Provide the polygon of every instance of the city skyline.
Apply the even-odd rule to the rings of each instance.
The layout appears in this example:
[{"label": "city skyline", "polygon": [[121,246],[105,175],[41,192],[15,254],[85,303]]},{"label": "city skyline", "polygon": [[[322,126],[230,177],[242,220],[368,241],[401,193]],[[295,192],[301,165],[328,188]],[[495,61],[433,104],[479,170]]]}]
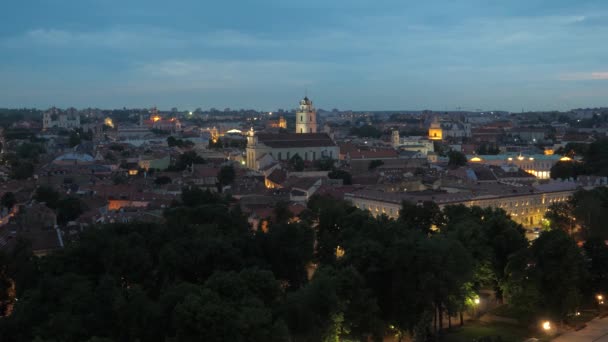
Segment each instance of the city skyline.
[{"label": "city skyline", "polygon": [[478,1],[451,3],[443,1],[432,4],[404,4],[397,2],[352,1],[327,4],[321,1],[283,2],[269,0],[254,3],[202,4],[185,0],[178,5],[156,1],[120,3],[115,1],[92,1],[80,3],[38,1],[38,5],[14,3],[1,15],[0,45],[1,107],[92,107],[109,108],[157,106],[161,108],[292,108],[294,101],[307,91],[318,107],[360,110],[457,110],[547,110],[605,106],[608,93],[608,65],[601,59],[608,51],[602,42],[608,31],[608,6],[600,1],[513,1],[500,6]]}]

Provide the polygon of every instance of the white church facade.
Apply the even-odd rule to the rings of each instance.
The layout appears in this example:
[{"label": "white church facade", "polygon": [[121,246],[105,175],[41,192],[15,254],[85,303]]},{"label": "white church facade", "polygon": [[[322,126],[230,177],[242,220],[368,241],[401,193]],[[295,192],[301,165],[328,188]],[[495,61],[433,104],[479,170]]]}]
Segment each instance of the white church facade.
[{"label": "white church facade", "polygon": [[326,133],[318,133],[316,113],[311,101],[306,97],[300,103],[299,109],[296,113],[296,126],[295,133],[257,133],[252,130],[248,131],[246,153],[247,167],[254,170],[260,170],[273,163],[279,161],[287,161],[296,155],[306,161],[313,161],[325,158],[335,159],[339,159],[339,148],[330,135]]}]

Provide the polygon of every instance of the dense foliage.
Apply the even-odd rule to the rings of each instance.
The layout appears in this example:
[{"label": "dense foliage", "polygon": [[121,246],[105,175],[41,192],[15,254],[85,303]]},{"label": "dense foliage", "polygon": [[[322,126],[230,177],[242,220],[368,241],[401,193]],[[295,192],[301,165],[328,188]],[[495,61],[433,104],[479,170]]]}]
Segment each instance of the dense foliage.
[{"label": "dense foliage", "polygon": [[[527,315],[546,315],[561,320],[578,307],[587,289],[582,287],[590,272],[593,286],[604,286],[608,263],[608,251],[602,243],[590,241],[584,249],[591,262],[583,257],[582,251],[567,234],[557,229],[543,234],[529,247],[521,226],[512,221],[503,210],[448,206],[442,210],[432,202],[419,204],[403,203],[400,219],[394,220],[382,215],[374,218],[370,213],[329,197],[313,196],[297,221],[289,211],[286,202],[277,204],[273,219],[265,229],[253,230],[238,207],[228,198],[195,188],[183,190],[181,202],[165,211],[165,224],[146,223],[118,224],[89,229],[64,249],[43,258],[33,258],[26,243],[20,241],[10,256],[0,255],[0,284],[4,290],[14,280],[19,300],[10,316],[0,320],[0,340],[5,341],[296,341],[379,340],[388,335],[413,336],[416,340],[424,341],[437,334],[445,313],[453,317],[467,310],[480,289],[496,289],[499,298],[504,291],[510,302]],[[62,200],[43,188],[36,196],[54,205]],[[0,298],[7,298],[5,290]]]},{"label": "dense foliage", "polygon": [[354,127],[350,130],[350,134],[353,135],[360,137],[363,137],[378,138],[382,135],[382,131],[371,125],[364,125],[360,127]]},{"label": "dense foliage", "polygon": [[580,175],[587,175],[608,176],[608,139],[601,139],[589,144],[567,144],[565,148],[560,150],[568,157],[582,157],[582,161],[561,161],[555,164],[551,169],[551,178],[558,179],[576,178]]}]

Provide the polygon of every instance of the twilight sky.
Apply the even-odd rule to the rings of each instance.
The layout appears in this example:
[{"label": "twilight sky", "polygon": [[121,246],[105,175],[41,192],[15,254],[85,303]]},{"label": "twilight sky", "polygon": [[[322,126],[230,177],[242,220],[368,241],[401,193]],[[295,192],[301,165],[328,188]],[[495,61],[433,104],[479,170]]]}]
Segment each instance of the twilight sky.
[{"label": "twilight sky", "polygon": [[194,0],[190,1],[122,0],[7,0],[0,12],[0,107],[130,107],[150,107],[190,109],[217,107],[265,109],[294,108],[306,90],[318,107],[361,110],[422,109],[545,110],[581,107],[608,106],[608,2],[604,0],[501,0],[415,1],[393,0]]}]

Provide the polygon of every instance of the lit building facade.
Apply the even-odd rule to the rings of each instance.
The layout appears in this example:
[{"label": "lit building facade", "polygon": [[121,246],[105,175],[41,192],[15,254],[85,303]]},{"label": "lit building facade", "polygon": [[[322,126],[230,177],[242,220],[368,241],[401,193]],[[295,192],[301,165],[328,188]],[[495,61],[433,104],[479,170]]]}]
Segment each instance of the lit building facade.
[{"label": "lit building facade", "polygon": [[513,154],[500,154],[496,155],[471,155],[467,156],[469,162],[482,164],[499,166],[506,165],[514,165],[540,179],[550,179],[550,170],[558,161],[563,161],[578,162],[567,157],[563,157],[559,155],[551,154],[535,154],[531,155]]},{"label": "lit building facade", "polygon": [[470,193],[441,193],[431,196],[420,196],[413,193],[389,193],[372,190],[363,190],[353,193],[345,194],[345,199],[349,201],[357,208],[370,211],[375,216],[383,214],[391,218],[398,218],[403,201],[418,203],[425,201],[433,201],[442,209],[448,205],[464,205],[468,207],[477,206],[484,208],[490,207],[503,209],[516,222],[522,224],[525,228],[539,227],[546,213],[552,204],[567,201],[577,189],[576,184],[561,183],[565,185],[552,188],[537,188],[533,192],[525,191],[509,192],[507,188],[501,193],[481,195],[474,195]]},{"label": "lit building facade", "polygon": [[437,119],[436,116],[429,127],[428,136],[429,140],[433,140],[440,141],[443,139],[443,131],[440,124]]}]

